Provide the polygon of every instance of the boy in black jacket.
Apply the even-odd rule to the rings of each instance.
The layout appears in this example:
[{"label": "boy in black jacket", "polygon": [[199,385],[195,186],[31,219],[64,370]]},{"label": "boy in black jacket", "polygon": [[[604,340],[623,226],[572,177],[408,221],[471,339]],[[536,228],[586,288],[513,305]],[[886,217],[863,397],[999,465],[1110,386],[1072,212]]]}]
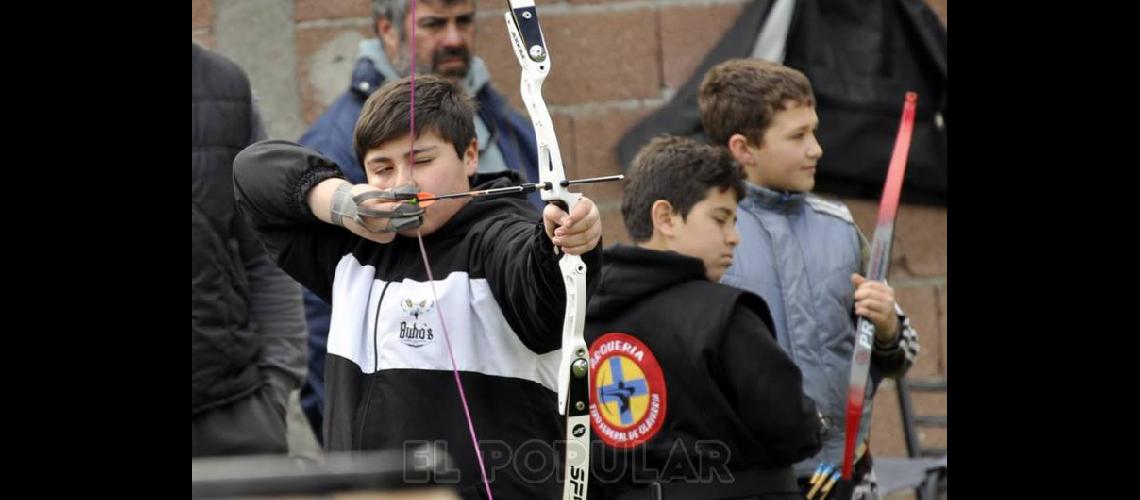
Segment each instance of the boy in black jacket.
[{"label": "boy in black jacket", "polygon": [[590,347],[592,387],[590,414],[595,440],[602,441],[601,452],[592,461],[594,480],[605,498],[801,498],[791,465],[819,450],[819,422],[813,401],[803,396],[800,371],[776,343],[767,306],[756,294],[716,283],[730,264],[739,237],[735,228],[737,204],[744,191],[742,172],[726,151],[679,137],[658,137],[641,150],[634,161],[623,196],[622,217],[635,246],[616,245],[605,251],[602,279],[588,307],[586,333]]},{"label": "boy in black jacket", "polygon": [[[302,284],[333,305],[326,364],[325,446],[332,451],[411,447],[421,443],[445,443],[460,472],[459,484],[463,497],[476,498],[482,491],[479,464],[464,414],[467,406],[484,455],[492,490],[505,498],[550,498],[557,494],[559,472],[552,443],[562,438],[556,395],[565,289],[555,248],[584,259],[590,284],[600,266],[600,220],[593,202],[583,197],[568,214],[549,204],[540,217],[522,193],[508,198],[440,200],[429,206],[401,201],[420,192],[444,194],[518,184],[511,173],[474,177],[478,160],[471,100],[462,89],[442,78],[424,75],[415,78],[414,144],[411,125],[412,83],[407,79],[391,81],[369,98],[354,131],[354,144],[369,182],[352,186],[333,162],[308,148],[282,141],[265,141],[246,148],[235,160],[235,196],[279,265]],[[457,395],[456,378],[461,379],[466,403]],[[429,256],[432,273],[424,271]]]}]

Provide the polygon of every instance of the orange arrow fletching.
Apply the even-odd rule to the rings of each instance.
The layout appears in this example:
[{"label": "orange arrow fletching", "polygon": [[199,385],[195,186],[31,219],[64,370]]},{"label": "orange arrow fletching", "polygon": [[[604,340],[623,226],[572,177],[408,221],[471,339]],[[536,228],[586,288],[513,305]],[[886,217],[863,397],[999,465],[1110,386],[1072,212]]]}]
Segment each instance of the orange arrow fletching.
[{"label": "orange arrow fletching", "polygon": [[[417,201],[420,205],[422,207],[426,208],[434,204],[436,200],[430,200],[430,198],[434,198],[434,194],[426,192],[420,192],[417,196]],[[428,201],[420,201],[426,199]]]}]

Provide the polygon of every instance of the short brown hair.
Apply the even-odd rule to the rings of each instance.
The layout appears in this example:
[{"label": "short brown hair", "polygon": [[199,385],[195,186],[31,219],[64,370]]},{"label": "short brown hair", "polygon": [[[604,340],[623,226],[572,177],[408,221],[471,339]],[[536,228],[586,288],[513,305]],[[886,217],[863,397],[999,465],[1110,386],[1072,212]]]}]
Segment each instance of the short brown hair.
[{"label": "short brown hair", "polygon": [[[433,132],[453,145],[459,158],[475,137],[474,118],[475,104],[465,91],[449,80],[435,75],[420,75],[415,78],[415,127],[417,136],[425,132]],[[359,161],[363,163],[367,151],[409,133],[411,129],[411,79],[406,77],[388,82],[367,99],[353,132],[353,147]]]},{"label": "short brown hair", "polygon": [[765,60],[752,58],[729,60],[714,67],[707,73],[699,89],[698,99],[702,125],[711,143],[726,147],[728,140],[735,133],[741,133],[756,145],[760,145],[765,131],[777,111],[786,109],[786,101],[793,101],[805,106],[814,106],[815,102],[811,84],[803,73],[795,69]]},{"label": "short brown hair", "polygon": [[656,200],[669,201],[674,210],[684,219],[695,204],[705,199],[710,188],[717,187],[723,192],[733,188],[738,202],[745,195],[744,177],[740,167],[726,148],[705,144],[683,137],[664,135],[653,139],[639,150],[629,170],[621,204],[621,213],[627,230],[633,242],[645,242],[653,236],[652,205]]}]

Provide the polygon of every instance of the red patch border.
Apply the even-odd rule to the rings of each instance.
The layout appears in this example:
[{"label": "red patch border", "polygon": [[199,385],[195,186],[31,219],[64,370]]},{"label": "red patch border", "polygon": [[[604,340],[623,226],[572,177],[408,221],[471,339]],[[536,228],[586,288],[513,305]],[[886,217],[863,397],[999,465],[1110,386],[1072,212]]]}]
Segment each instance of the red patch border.
[{"label": "red patch border", "polygon": [[[658,394],[661,402],[658,418],[652,427],[634,439],[619,441],[608,436],[599,426],[604,425],[615,431],[626,432],[631,429],[635,429],[649,417],[649,411],[642,419],[624,427],[613,426],[606,422],[599,423],[595,416],[599,410],[597,406],[597,387],[591,385],[590,400],[590,421],[594,434],[611,447],[623,449],[633,448],[650,440],[661,430],[667,414],[667,391],[663,374],[660,365],[652,351],[645,344],[635,337],[625,333],[607,332],[594,341],[590,347],[590,380],[592,385],[596,380],[598,367],[603,366],[608,359],[614,356],[623,355],[636,364],[645,376],[650,389],[650,395]],[[595,364],[593,353],[601,346],[612,341],[616,341],[629,343],[644,353],[643,360],[639,363],[635,357],[622,350],[614,350],[600,356]]]}]

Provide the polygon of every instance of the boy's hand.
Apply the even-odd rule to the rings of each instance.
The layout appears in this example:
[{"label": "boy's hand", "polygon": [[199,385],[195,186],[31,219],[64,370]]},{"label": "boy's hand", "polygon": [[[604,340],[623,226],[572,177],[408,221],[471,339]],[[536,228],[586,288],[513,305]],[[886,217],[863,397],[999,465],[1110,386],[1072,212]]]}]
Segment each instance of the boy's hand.
[{"label": "boy's hand", "polygon": [[554,204],[548,204],[543,211],[543,220],[545,229],[553,244],[562,248],[565,253],[572,255],[578,255],[588,252],[596,247],[601,239],[602,229],[600,221],[600,216],[595,204],[589,198],[583,197],[572,207],[570,215]]},{"label": "boy's hand", "polygon": [[852,274],[851,281],[856,288],[854,295],[855,305],[855,313],[870,320],[876,327],[876,340],[882,344],[892,343],[898,334],[899,323],[895,308],[895,295],[893,289],[884,282],[870,281],[858,274]]},{"label": "boy's hand", "polygon": [[[346,228],[364,238],[383,244],[391,242],[400,230],[418,227],[422,224],[423,208],[400,201],[383,201],[395,198],[392,190],[380,190],[367,184],[357,184],[352,187],[351,192],[353,196],[371,192],[375,192],[384,195],[382,198],[366,200],[360,203],[357,209],[364,225],[359,224],[347,218],[343,219]],[[372,215],[379,213],[385,213],[398,216],[390,217]]]}]

